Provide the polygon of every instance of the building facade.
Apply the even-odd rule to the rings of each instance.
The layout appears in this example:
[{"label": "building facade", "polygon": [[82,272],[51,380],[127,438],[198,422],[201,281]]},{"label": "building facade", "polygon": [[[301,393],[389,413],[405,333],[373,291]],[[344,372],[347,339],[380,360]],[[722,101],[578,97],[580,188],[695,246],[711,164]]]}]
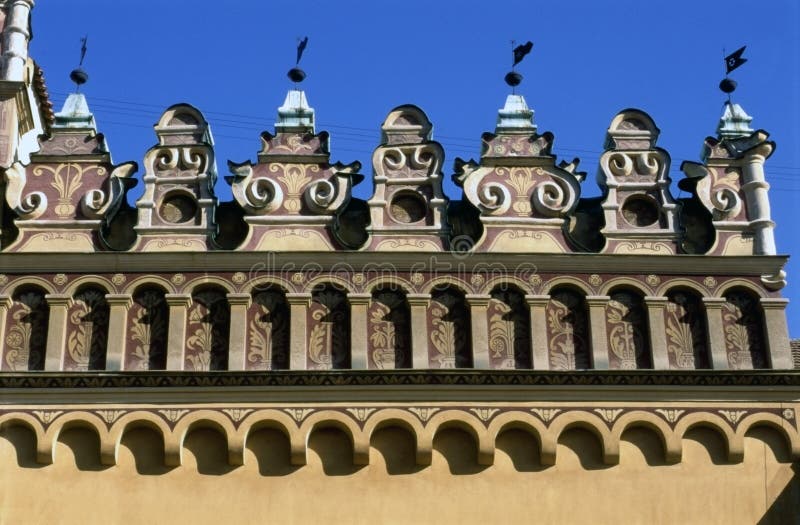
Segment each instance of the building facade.
[{"label": "building facade", "polygon": [[7,0],[2,7],[2,66],[0,70],[0,163],[4,193],[0,253],[0,522],[70,522],[227,521],[336,522],[584,522],[789,523],[799,518],[800,380],[791,351],[784,309],[785,261],[775,247],[765,164],[775,146],[738,104],[726,103],[715,137],[705,139],[702,162],[682,164],[684,199],[671,195],[670,155],[656,145],[660,130],[646,112],[627,108],[611,119],[597,176],[602,197],[581,197],[587,176],[575,161],[556,161],[553,133],[540,133],[522,95],[509,95],[493,130],[482,135],[480,160],[456,160],[451,175],[463,194],[449,197],[443,190],[444,154],[426,114],[418,106],[400,105],[387,115],[372,160],[373,195],[366,201],[353,197],[352,189],[364,179],[359,162],[331,162],[328,133],[315,130],[315,111],[300,88],[289,90],[273,131],[264,131],[255,161],[227,164],[234,201],[221,203],[215,195],[218,174],[211,128],[199,109],[182,103],[167,108],[155,126],[157,144],[137,163],[115,164],[83,93],[70,95],[61,111],[53,113],[41,71],[27,54],[32,0]]}]

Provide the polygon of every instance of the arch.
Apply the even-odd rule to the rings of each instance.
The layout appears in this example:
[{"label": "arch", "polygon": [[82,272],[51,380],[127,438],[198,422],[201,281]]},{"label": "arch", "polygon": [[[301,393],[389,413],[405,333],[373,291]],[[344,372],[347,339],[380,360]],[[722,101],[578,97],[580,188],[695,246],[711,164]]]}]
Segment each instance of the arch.
[{"label": "arch", "polygon": [[574,286],[570,283],[553,287],[549,292],[550,298],[545,306],[546,328],[546,334],[542,334],[547,340],[548,365],[550,370],[564,370],[587,369],[591,368],[592,361],[589,325],[589,312],[585,297],[581,289]]},{"label": "arch", "polygon": [[751,430],[758,427],[767,427],[777,431],[784,439],[793,460],[800,460],[800,436],[794,428],[782,418],[774,414],[761,412],[745,416],[739,423],[736,430],[737,436],[743,437]]},{"label": "arch", "polygon": [[123,293],[134,295],[140,287],[156,287],[162,289],[164,293],[176,293],[177,290],[172,282],[160,276],[154,275],[145,275],[134,279],[124,288]]},{"label": "arch", "polygon": [[83,275],[72,281],[64,291],[64,293],[73,296],[82,288],[86,286],[94,286],[103,289],[107,293],[112,293],[116,288],[110,280],[98,275]]},{"label": "arch", "polygon": [[471,368],[473,364],[473,355],[471,329],[472,323],[470,308],[467,306],[465,294],[458,288],[448,287],[432,292],[428,311],[429,363],[439,368]]},{"label": "arch", "polygon": [[721,417],[715,414],[707,412],[698,412],[683,416],[677,423],[674,430],[675,433],[682,441],[687,431],[699,427],[711,429],[720,435],[727,448],[729,462],[735,463],[743,461],[744,447],[743,436],[737,436],[732,427]]},{"label": "arch", "polygon": [[662,418],[654,414],[643,411],[632,411],[622,415],[615,421],[610,433],[612,439],[619,442],[626,430],[638,427],[644,427],[654,432],[658,437],[662,445],[664,457],[665,461],[669,463],[678,463],[682,455],[682,445],[681,440],[676,434]]},{"label": "arch", "polygon": [[350,282],[342,278],[331,275],[320,275],[309,280],[304,286],[303,291],[313,293],[320,288],[325,288],[332,287],[346,294],[354,291]]},{"label": "arch", "polygon": [[2,348],[2,370],[21,371],[44,370],[49,322],[50,309],[46,299],[46,290],[36,284],[26,284],[15,288],[11,298],[11,303],[6,312],[6,322],[4,338]]},{"label": "arch", "polygon": [[233,293],[236,291],[234,286],[228,280],[212,275],[203,275],[203,276],[195,278],[185,283],[182,287],[185,293],[194,294],[199,289],[204,289],[207,287],[218,287],[223,289],[227,293]]},{"label": "arch", "polygon": [[367,441],[371,444],[373,435],[377,431],[385,428],[394,427],[399,427],[409,432],[413,438],[415,443],[415,461],[417,465],[431,465],[432,449],[422,447],[421,437],[425,430],[423,426],[417,418],[404,410],[392,408],[378,410],[371,415],[363,425],[363,433]]},{"label": "arch", "polygon": [[542,294],[550,294],[552,289],[557,287],[568,286],[573,287],[585,295],[593,295],[594,293],[593,289],[584,281],[578,278],[567,276],[557,276],[545,282],[542,286]]},{"label": "arch", "polygon": [[277,275],[263,275],[247,281],[240,290],[244,293],[249,293],[253,294],[263,290],[261,289],[268,289],[272,287],[277,288],[286,293],[291,293],[295,289],[291,282]]},{"label": "arch", "polygon": [[749,288],[737,287],[727,288],[724,296],[725,301],[722,307],[722,320],[728,364],[731,369],[752,369],[767,368],[769,364],[765,321],[759,295],[754,293]]},{"label": "arch", "polygon": [[168,127],[183,127],[187,126],[198,127],[202,127],[207,124],[201,112],[195,107],[186,103],[178,103],[167,108],[160,118],[156,126],[159,128]]},{"label": "arch", "polygon": [[367,328],[368,368],[380,369],[411,368],[412,359],[411,338],[411,311],[405,294],[400,291],[377,287],[372,289],[371,296],[367,312],[368,323]]},{"label": "arch", "polygon": [[708,290],[702,285],[690,279],[684,278],[670,278],[659,285],[655,292],[655,295],[662,297],[667,295],[671,290],[684,288],[692,290],[701,296],[701,297],[708,296]]},{"label": "arch", "polygon": [[228,369],[228,354],[231,312],[226,290],[214,284],[205,284],[193,288],[192,293],[192,302],[188,309],[186,319],[186,340],[184,369],[197,371],[224,370]]},{"label": "arch", "polygon": [[132,296],[132,303],[127,313],[127,323],[128,327],[125,347],[124,370],[166,370],[169,314],[169,308],[166,302],[165,289],[160,286],[142,282],[141,286],[136,287]]},{"label": "arch", "polygon": [[476,416],[460,410],[449,409],[434,414],[428,422],[423,433],[418,441],[418,446],[432,449],[436,434],[441,430],[449,428],[457,428],[465,431],[472,436],[477,447],[478,455],[477,461],[479,465],[491,465],[494,460],[494,440],[488,433],[486,428]]},{"label": "arch", "polygon": [[95,432],[99,439],[101,451],[99,451],[101,463],[105,464],[103,454],[103,444],[109,442],[109,434],[106,428],[106,424],[96,415],[90,412],[84,411],[72,411],[59,416],[51,422],[44,435],[42,441],[37,442],[37,461],[40,463],[49,464],[55,460],[55,448],[59,435],[65,430],[78,427],[87,428]]},{"label": "arch", "polygon": [[724,297],[727,293],[733,289],[738,288],[746,289],[760,298],[768,296],[764,289],[748,280],[739,278],[733,278],[727,280],[719,285],[715,291],[714,297]]},{"label": "arch", "polygon": [[531,316],[524,292],[512,284],[510,287],[504,289],[499,285],[492,288],[486,312],[488,327],[489,364],[490,368],[527,369],[532,368],[533,361],[531,339]]},{"label": "arch", "polygon": [[627,289],[635,291],[643,296],[649,295],[653,293],[653,290],[647,285],[641,281],[631,277],[621,276],[613,278],[606,282],[600,287],[599,294],[602,295],[609,295],[619,289]]},{"label": "arch", "polygon": [[0,415],[0,431],[6,428],[10,428],[16,426],[21,426],[30,430],[34,434],[36,442],[35,445],[37,451],[36,458],[37,463],[44,464],[48,464],[52,463],[52,454],[40,455],[39,452],[43,448],[41,445],[45,439],[45,431],[38,419],[29,414],[21,412],[13,412]]},{"label": "arch", "polygon": [[369,293],[373,293],[375,289],[382,288],[390,288],[399,291],[405,295],[415,292],[416,288],[410,281],[397,275],[394,272],[390,275],[382,274],[367,281],[363,286],[363,290]]},{"label": "arch", "polygon": [[421,289],[421,293],[428,294],[445,289],[454,288],[461,292],[463,294],[467,294],[473,291],[472,286],[462,279],[447,275],[443,275],[434,278],[427,282]]},{"label": "arch", "polygon": [[306,453],[308,446],[308,441],[311,435],[315,430],[329,427],[333,427],[343,431],[349,438],[353,447],[353,461],[355,465],[367,465],[369,462],[369,440],[353,419],[337,411],[329,410],[323,410],[312,414],[304,420],[299,429],[300,435],[304,436],[304,444]]},{"label": "arch", "polygon": [[644,298],[638,289],[622,286],[618,286],[610,289],[610,299],[605,308],[606,312],[607,336],[609,356],[609,369],[644,369],[651,368],[653,363],[649,338],[649,316],[644,302]]},{"label": "arch", "polygon": [[149,428],[159,433],[164,443],[166,444],[168,437],[172,432],[167,424],[162,418],[151,412],[140,410],[123,414],[116,422],[115,420],[108,432],[108,440],[105,442],[101,442],[101,458],[104,464],[112,465],[116,465],[119,455],[119,448],[126,432],[135,428],[144,427]]},{"label": "arch", "polygon": [[252,300],[247,310],[247,337],[245,341],[246,347],[246,367],[250,370],[272,370],[289,368],[290,340],[290,310],[285,291],[278,287],[264,288],[252,292]]},{"label": "arch", "polygon": [[327,282],[324,286],[314,288],[308,312],[308,337],[307,368],[312,369],[347,369],[351,367],[351,358],[350,345],[351,341],[350,326],[350,306],[345,292]]},{"label": "arch", "polygon": [[531,414],[520,411],[511,411],[500,414],[491,420],[487,428],[487,433],[496,446],[497,439],[502,432],[512,429],[520,429],[530,434],[535,437],[539,445],[540,463],[546,466],[550,466],[555,464],[557,442],[552,433],[547,428],[543,422]]},{"label": "arch", "polygon": [[217,430],[225,439],[228,445],[229,463],[233,465],[241,465],[243,461],[232,455],[243,454],[243,450],[230,450],[231,437],[237,434],[229,418],[220,412],[206,409],[202,409],[189,412],[176,423],[173,430],[165,439],[165,461],[168,466],[181,466],[183,459],[183,448],[186,435],[192,430],[198,428],[211,428]]},{"label": "arch", "polygon": [[667,304],[663,311],[665,327],[665,338],[669,368],[674,369],[706,369],[711,367],[712,358],[707,342],[707,329],[705,309],[702,300],[702,295],[697,293],[694,288],[688,288],[681,286],[676,286],[669,289],[667,293]]},{"label": "arch", "polygon": [[8,295],[14,295],[19,288],[29,286],[35,286],[44,289],[46,294],[54,294],[58,293],[57,290],[52,283],[42,278],[34,276],[23,276],[12,281],[6,288]]},{"label": "arch", "polygon": [[488,280],[482,287],[479,293],[484,294],[489,294],[499,287],[507,288],[512,287],[518,289],[521,294],[531,294],[532,292],[530,284],[518,277],[511,275],[499,275]]},{"label": "arch", "polygon": [[85,282],[82,286],[76,288],[73,295],[73,300],[68,312],[67,322],[66,349],[62,366],[64,370],[105,370],[110,316],[110,307],[106,299],[107,289],[93,282]]},{"label": "arch", "polygon": [[603,456],[603,462],[607,465],[616,465],[619,461],[619,441],[612,438],[610,431],[604,422],[597,416],[588,412],[577,410],[559,414],[551,423],[549,427],[549,431],[552,435],[556,443],[565,431],[575,428],[579,428],[587,430],[599,439]]},{"label": "arch", "polygon": [[290,447],[291,465],[305,465],[305,438],[300,433],[296,423],[287,413],[272,409],[260,409],[244,417],[239,424],[236,433],[229,437],[230,463],[244,465],[244,451],[247,446],[247,442],[251,435],[259,430],[267,428],[280,431],[289,439]]}]

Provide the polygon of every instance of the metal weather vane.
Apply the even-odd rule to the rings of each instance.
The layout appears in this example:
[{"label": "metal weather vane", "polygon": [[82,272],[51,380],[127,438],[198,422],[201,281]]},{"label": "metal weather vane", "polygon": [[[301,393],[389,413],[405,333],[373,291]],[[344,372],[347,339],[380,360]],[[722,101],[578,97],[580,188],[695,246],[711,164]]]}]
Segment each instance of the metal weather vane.
[{"label": "metal weather vane", "polygon": [[516,42],[511,40],[513,58],[512,63],[512,70],[506,74],[505,81],[512,89],[513,94],[515,91],[515,87],[521,83],[523,76],[515,70],[516,66],[524,59],[527,54],[529,54],[533,47],[533,43],[529,41],[522,45],[515,46]]},{"label": "metal weather vane", "polygon": [[84,84],[88,81],[89,77],[88,73],[82,68],[82,65],[86,56],[88,35],[81,38],[81,46],[79,66],[70,73],[70,78],[76,85],[76,92],[79,92],[80,86]]},{"label": "metal weather vane", "polygon": [[303,70],[299,68],[299,63],[307,46],[308,42],[308,38],[307,36],[300,40],[299,41],[297,47],[296,62],[295,67],[289,70],[287,75],[293,82],[298,83],[302,82],[306,78],[306,74]]},{"label": "metal weather vane", "polygon": [[[724,79],[720,82],[719,87],[722,91],[728,95],[728,103],[731,103],[731,93],[737,88],[737,82],[729,78],[730,73],[745,63],[748,59],[741,57],[747,46],[743,46],[731,54],[724,57],[726,70]],[[723,55],[726,53],[723,49]]]}]

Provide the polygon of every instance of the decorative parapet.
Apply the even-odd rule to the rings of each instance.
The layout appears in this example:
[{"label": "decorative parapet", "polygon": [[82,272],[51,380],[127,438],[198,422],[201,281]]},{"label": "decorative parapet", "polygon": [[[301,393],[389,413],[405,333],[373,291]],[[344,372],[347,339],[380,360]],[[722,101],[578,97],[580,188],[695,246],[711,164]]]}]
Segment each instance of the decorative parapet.
[{"label": "decorative parapet", "polygon": [[137,184],[132,177],[137,168],[135,161],[113,166],[104,136],[96,132],[94,119],[82,94],[72,94],[68,98],[62,111],[57,114],[50,136],[41,140],[39,152],[31,155],[31,164],[25,165],[16,161],[5,173],[7,185],[6,202],[19,218],[14,222],[19,231],[17,238],[6,250],[12,252],[90,252],[109,249],[102,234],[123,203],[127,191]]},{"label": "decorative parapet", "polygon": [[215,247],[213,238],[216,233],[215,212],[217,201],[213,189],[217,177],[212,138],[209,125],[197,109],[187,104],[177,104],[167,109],[154,127],[160,143],[147,151],[145,158],[144,194],[136,203],[138,210],[138,223],[135,229],[139,237],[131,251],[206,251]]},{"label": "decorative parapet", "polygon": [[373,153],[374,192],[368,203],[370,211],[371,223],[367,230],[370,238],[362,249],[376,251],[442,251],[450,248],[449,236],[450,232],[446,217],[447,197],[443,194],[441,167],[444,160],[444,151],[439,143],[431,140],[433,126],[423,111],[414,105],[403,105],[392,110],[382,125],[382,143]]},{"label": "decorative parapet", "polygon": [[670,162],[669,153],[656,146],[659,130],[649,115],[637,109],[628,109],[617,114],[609,128],[606,141],[606,151],[601,155],[597,181],[604,193],[602,206],[605,223],[602,233],[607,240],[603,252],[624,254],[639,253],[662,255],[677,253],[681,235],[676,219],[677,204],[670,193],[671,180],[668,175]]},{"label": "decorative parapet", "polygon": [[[232,189],[235,200],[244,211],[244,220],[250,227],[249,234],[238,249],[250,251],[331,251],[342,247],[335,236],[337,215],[344,209],[350,199],[352,187],[364,178],[357,173],[361,166],[357,161],[347,165],[339,163],[330,164],[329,137],[327,132],[315,134],[313,130],[313,110],[306,105],[303,91],[290,91],[280,111],[275,136],[265,131],[261,137],[262,145],[257,164],[246,162],[241,164],[229,163],[229,168],[233,175],[226,178]],[[292,110],[292,104],[299,106]]]},{"label": "decorative parapet", "polygon": [[463,188],[466,199],[480,211],[480,219],[484,229],[482,237],[476,241],[475,250],[484,251],[559,253],[571,251],[564,233],[568,215],[575,209],[580,193],[580,183],[585,178],[585,173],[575,171],[579,160],[555,166],[555,158],[551,153],[553,133],[536,134],[532,111],[528,110],[522,95],[509,95],[505,106],[499,113],[496,134],[485,133],[482,138],[481,164],[456,158],[454,181]]}]

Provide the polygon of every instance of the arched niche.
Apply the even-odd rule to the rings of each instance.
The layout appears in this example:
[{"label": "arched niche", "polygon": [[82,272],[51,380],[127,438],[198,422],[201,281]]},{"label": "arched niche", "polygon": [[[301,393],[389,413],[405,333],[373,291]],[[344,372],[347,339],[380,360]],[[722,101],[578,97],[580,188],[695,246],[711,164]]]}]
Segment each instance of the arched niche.
[{"label": "arched niche", "polygon": [[503,286],[497,286],[491,292],[487,310],[489,338],[489,354],[491,368],[500,369],[528,369],[532,367],[530,316],[529,310],[523,293],[515,287]]},{"label": "arched niche", "polygon": [[628,287],[621,287],[611,290],[610,299],[606,308],[606,317],[609,357],[609,368],[614,369],[641,369],[652,368],[652,363],[648,333],[647,312],[642,295],[637,291]]},{"label": "arched niche", "polygon": [[590,338],[588,320],[588,312],[584,293],[571,286],[559,286],[550,291],[550,298],[546,307],[546,315],[549,369],[554,370],[566,370],[587,369],[591,368],[591,359]]},{"label": "arched niche", "polygon": [[132,304],[128,312],[128,331],[124,366],[126,370],[162,370],[166,369],[169,309],[165,299],[165,290],[159,286],[154,284],[141,284],[132,295],[133,299]]},{"label": "arched niche", "polygon": [[347,369],[351,367],[350,350],[350,309],[345,292],[329,284],[318,285],[313,291],[311,303],[308,312],[308,331],[309,337],[308,344],[307,365],[308,369]]},{"label": "arched niche", "polygon": [[38,286],[32,285],[23,285],[16,290],[12,296],[11,304],[7,312],[5,338],[3,342],[3,364],[2,369],[11,371],[44,370],[49,316],[49,309],[45,297],[45,290]]},{"label": "arched niche", "polygon": [[753,292],[742,287],[736,287],[726,292],[724,296],[725,300],[722,310],[723,327],[729,367],[733,369],[755,369],[767,367],[767,354],[765,345],[763,313],[760,306],[759,297]]},{"label": "arched niche", "polygon": [[68,318],[66,346],[63,368],[67,370],[105,370],[106,354],[109,323],[109,306],[106,300],[106,290],[95,284],[88,284],[79,288],[74,295],[72,304],[69,309]]},{"label": "arched niche", "polygon": [[228,365],[228,343],[230,328],[230,309],[225,290],[217,286],[205,286],[197,289],[192,293],[192,302],[187,313],[187,324],[185,358],[184,368],[188,370],[200,371],[217,370],[226,370]]},{"label": "arched niche", "polygon": [[252,302],[248,310],[248,329],[246,359],[246,368],[252,370],[276,370],[289,368],[290,314],[284,290],[272,286],[257,289],[252,297]]},{"label": "arched niche", "polygon": [[368,340],[369,368],[377,369],[411,368],[411,328],[410,309],[405,296],[397,287],[381,287],[373,290],[368,312]]},{"label": "arched niche", "polygon": [[699,369],[710,368],[710,356],[707,343],[707,330],[704,309],[701,296],[695,291],[685,288],[679,288],[668,291],[667,295],[668,301],[664,311],[667,349],[670,369]]},{"label": "arched niche", "polygon": [[428,310],[429,362],[433,368],[472,368],[471,327],[470,312],[465,300],[464,293],[453,287],[444,287],[433,292]]}]

